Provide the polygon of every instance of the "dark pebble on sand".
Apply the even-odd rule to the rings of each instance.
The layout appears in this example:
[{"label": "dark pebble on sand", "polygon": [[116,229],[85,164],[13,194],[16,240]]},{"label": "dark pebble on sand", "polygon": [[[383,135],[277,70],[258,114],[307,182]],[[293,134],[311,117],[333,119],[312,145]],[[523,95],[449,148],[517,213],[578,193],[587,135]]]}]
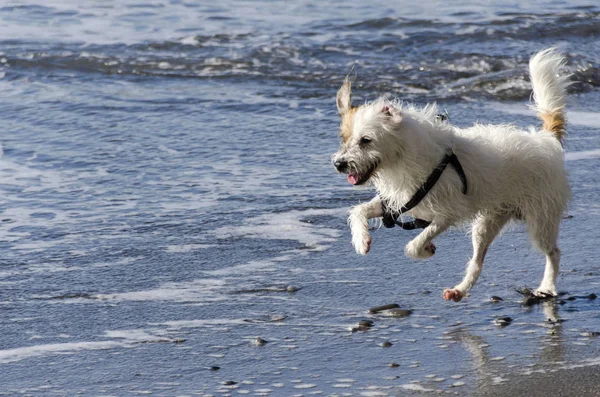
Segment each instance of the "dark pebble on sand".
[{"label": "dark pebble on sand", "polygon": [[512,318],[511,318],[507,316],[503,316],[505,317],[500,317],[495,319],[494,322],[496,325],[501,326],[503,327],[508,325],[513,321]]},{"label": "dark pebble on sand", "polygon": [[258,346],[262,346],[269,342],[259,337],[257,337],[253,342],[254,344]]},{"label": "dark pebble on sand", "polygon": [[382,311],[395,308],[399,308],[400,307],[398,304],[394,303],[390,304],[388,304],[380,306],[373,307],[368,310],[369,313],[374,314],[378,313]]},{"label": "dark pebble on sand", "polygon": [[529,296],[533,296],[533,293],[528,288],[522,287],[524,288],[518,288],[517,287],[516,292],[521,294],[527,297]]},{"label": "dark pebble on sand", "polygon": [[393,344],[391,342],[387,341],[384,342],[380,345],[385,348],[391,347]]},{"label": "dark pebble on sand", "polygon": [[500,297],[496,296],[492,296],[490,299],[491,302],[493,303],[497,303],[502,301],[504,300]]},{"label": "dark pebble on sand", "polygon": [[393,308],[394,309],[389,309],[384,311],[382,314],[392,317],[406,317],[413,313],[412,312],[412,311],[407,309]]},{"label": "dark pebble on sand", "polygon": [[592,331],[590,332],[586,332],[583,334],[581,335],[588,337],[596,337],[600,336],[600,332]]},{"label": "dark pebble on sand", "polygon": [[357,326],[350,328],[350,331],[354,333],[354,332],[361,331],[366,331],[371,328],[374,324],[373,321],[369,320],[360,320],[357,325]]},{"label": "dark pebble on sand", "polygon": [[522,305],[525,306],[532,306],[537,304],[540,303],[540,299],[534,296],[526,296],[521,302]]}]

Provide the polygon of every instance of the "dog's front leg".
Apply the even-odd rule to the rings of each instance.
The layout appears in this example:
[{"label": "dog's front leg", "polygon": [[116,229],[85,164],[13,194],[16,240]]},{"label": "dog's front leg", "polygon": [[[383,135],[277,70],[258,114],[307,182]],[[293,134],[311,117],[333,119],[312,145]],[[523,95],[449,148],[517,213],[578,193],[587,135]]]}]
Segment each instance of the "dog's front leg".
[{"label": "dog's front leg", "polygon": [[348,221],[351,229],[352,239],[352,243],[357,253],[365,255],[370,251],[371,239],[368,228],[368,219],[384,216],[380,198],[376,197],[370,201],[370,202],[358,205],[351,208]]},{"label": "dog's front leg", "polygon": [[415,238],[408,243],[405,248],[405,255],[414,259],[425,259],[435,255],[436,246],[431,241],[437,236],[448,228],[452,224],[451,220],[434,218],[431,224],[427,227]]}]

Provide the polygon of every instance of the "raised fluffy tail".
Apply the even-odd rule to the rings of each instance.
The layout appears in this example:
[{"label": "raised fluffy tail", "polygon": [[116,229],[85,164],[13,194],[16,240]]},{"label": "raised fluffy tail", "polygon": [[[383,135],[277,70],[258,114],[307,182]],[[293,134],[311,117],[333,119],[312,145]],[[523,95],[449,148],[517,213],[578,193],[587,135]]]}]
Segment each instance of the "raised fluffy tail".
[{"label": "raised fluffy tail", "polygon": [[565,64],[565,58],[561,53],[557,52],[555,48],[550,48],[539,52],[532,57],[529,64],[534,103],[532,107],[537,113],[543,124],[543,129],[551,133],[562,143],[563,139],[566,134],[565,127],[565,115],[564,111],[565,103],[566,89],[569,84],[569,75],[559,75],[561,69]]}]

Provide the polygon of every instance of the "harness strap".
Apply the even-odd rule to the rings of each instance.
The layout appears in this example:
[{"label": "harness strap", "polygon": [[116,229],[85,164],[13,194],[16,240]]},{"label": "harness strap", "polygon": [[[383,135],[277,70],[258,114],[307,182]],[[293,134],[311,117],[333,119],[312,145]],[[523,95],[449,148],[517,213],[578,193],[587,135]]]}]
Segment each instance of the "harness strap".
[{"label": "harness strap", "polygon": [[457,156],[453,153],[452,154],[449,161],[450,165],[454,168],[458,175],[461,180],[463,186],[462,188],[462,192],[464,196],[465,194],[466,196],[468,187],[466,175],[459,161]]},{"label": "harness strap", "polygon": [[449,163],[452,166],[460,177],[462,184],[462,193],[466,195],[468,187],[466,175],[457,157],[453,151],[449,149],[445,156],[429,176],[425,182],[415,193],[407,203],[401,207],[399,211],[390,212],[386,201],[382,199],[382,205],[384,214],[382,221],[384,226],[388,228],[392,228],[397,225],[406,230],[413,230],[417,228],[426,228],[431,222],[417,218],[414,221],[406,222],[397,221],[401,214],[409,211],[418,205],[426,195],[434,186],[437,182]]}]

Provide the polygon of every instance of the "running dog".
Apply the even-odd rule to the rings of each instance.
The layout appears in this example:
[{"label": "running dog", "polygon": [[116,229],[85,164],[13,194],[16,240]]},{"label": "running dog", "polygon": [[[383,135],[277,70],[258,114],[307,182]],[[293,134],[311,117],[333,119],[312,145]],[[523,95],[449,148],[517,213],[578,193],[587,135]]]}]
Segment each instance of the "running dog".
[{"label": "running dog", "polygon": [[[559,75],[566,61],[553,47],[535,54],[530,60],[529,66],[534,102],[531,106],[543,123],[541,129],[523,130],[511,124],[491,125],[476,124],[469,128],[460,128],[439,120],[436,104],[420,108],[400,102],[381,99],[357,107],[351,104],[351,82],[347,76],[337,94],[336,102],[341,121],[340,133],[342,144],[331,160],[338,172],[346,174],[349,182],[354,185],[373,184],[377,191],[376,197],[369,202],[354,206],[349,213],[352,243],[358,253],[364,255],[370,251],[371,241],[367,219],[382,217],[389,213],[411,215],[427,227],[405,246],[405,254],[411,258],[429,258],[436,252],[432,240],[451,226],[471,222],[473,253],[462,281],[454,287],[443,291],[443,299],[457,302],[467,295],[479,277],[488,246],[510,220],[524,220],[533,244],[547,256],[543,280],[535,292],[538,297],[556,296],[556,281],[561,253],[557,245],[560,221],[570,198],[570,190],[564,165],[563,140],[565,136],[565,99],[569,76]],[[449,162],[455,166],[443,169]],[[418,203],[412,207],[407,202]]]}]

